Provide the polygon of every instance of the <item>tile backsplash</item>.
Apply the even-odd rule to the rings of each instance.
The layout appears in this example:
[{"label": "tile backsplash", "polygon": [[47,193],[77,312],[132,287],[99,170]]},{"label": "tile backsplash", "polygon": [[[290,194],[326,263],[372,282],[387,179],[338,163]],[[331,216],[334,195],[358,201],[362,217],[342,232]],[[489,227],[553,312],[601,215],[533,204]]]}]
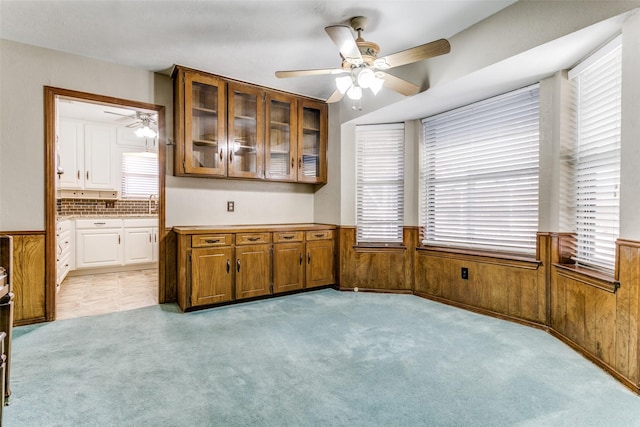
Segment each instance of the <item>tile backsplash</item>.
[{"label": "tile backsplash", "polygon": [[[64,198],[62,199],[57,199],[57,213],[61,216],[140,216],[149,214],[149,200],[115,200],[93,199],[84,199]],[[153,200],[151,203],[151,214],[156,215],[158,206],[157,201]]]}]

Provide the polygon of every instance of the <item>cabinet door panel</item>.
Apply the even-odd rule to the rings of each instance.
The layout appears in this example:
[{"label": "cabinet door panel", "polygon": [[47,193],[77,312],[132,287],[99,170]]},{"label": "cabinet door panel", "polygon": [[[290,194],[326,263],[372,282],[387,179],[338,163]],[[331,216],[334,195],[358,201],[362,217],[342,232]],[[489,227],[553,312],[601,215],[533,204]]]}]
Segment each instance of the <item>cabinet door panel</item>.
[{"label": "cabinet door panel", "polygon": [[274,245],[273,276],[274,293],[300,289],[303,289],[304,271],[304,266],[303,243],[283,243]]},{"label": "cabinet door panel", "polygon": [[185,112],[184,143],[184,172],[190,174],[201,174],[215,176],[225,176],[227,169],[226,155],[227,149],[225,130],[226,125],[225,112],[226,105],[225,84],[222,80],[212,77],[191,74],[187,73],[184,79],[184,104]]},{"label": "cabinet door panel", "polygon": [[101,229],[103,230],[79,230],[76,234],[76,268],[110,266],[122,264],[122,239],[121,230]]},{"label": "cabinet door panel", "polygon": [[334,240],[318,240],[306,243],[307,258],[306,275],[306,288],[327,285],[335,283],[334,262]]},{"label": "cabinet door panel", "polygon": [[268,92],[266,98],[266,115],[265,156],[265,175],[267,179],[276,180],[295,181],[297,176],[296,170],[297,146],[297,117],[296,102],[294,97]]},{"label": "cabinet door panel", "polygon": [[58,123],[57,136],[57,158],[59,159],[58,166],[63,173],[57,175],[59,188],[66,189],[80,189],[83,187],[84,173],[84,141],[83,128],[82,124],[61,119]]},{"label": "cabinet door panel", "polygon": [[232,300],[233,290],[233,248],[214,248],[210,249],[193,249],[192,254],[191,277],[192,277],[191,290],[191,305],[196,306],[223,302]]},{"label": "cabinet door panel", "polygon": [[299,109],[298,118],[299,122],[298,131],[298,173],[297,178],[299,182],[318,183],[325,183],[327,178],[327,171],[326,158],[328,125],[326,105],[321,103],[308,100],[301,100],[299,103]]},{"label": "cabinet door panel", "polygon": [[112,146],[114,146],[116,139],[116,129],[110,126],[94,125],[85,125],[84,169],[85,189],[112,190],[117,190],[117,186],[115,176],[112,158]]},{"label": "cabinet door panel", "polygon": [[261,245],[253,245],[236,247],[236,298],[238,299],[266,295],[270,293],[271,275],[271,254],[270,245],[265,244]]},{"label": "cabinet door panel", "polygon": [[228,146],[229,154],[228,159],[229,165],[228,175],[233,177],[264,178],[263,164],[264,160],[264,119],[263,92],[257,87],[228,83]]},{"label": "cabinet door panel", "polygon": [[142,263],[153,262],[154,259],[153,254],[153,243],[154,233],[151,228],[145,228],[141,229],[125,229],[125,264]]}]

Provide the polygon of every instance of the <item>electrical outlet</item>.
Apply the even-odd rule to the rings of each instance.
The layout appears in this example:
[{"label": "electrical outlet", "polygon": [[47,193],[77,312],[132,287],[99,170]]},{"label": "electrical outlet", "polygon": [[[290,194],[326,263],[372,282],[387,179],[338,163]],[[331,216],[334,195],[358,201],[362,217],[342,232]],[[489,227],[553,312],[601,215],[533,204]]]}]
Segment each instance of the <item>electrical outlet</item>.
[{"label": "electrical outlet", "polygon": [[106,200],[105,203],[105,207],[108,208],[114,208],[115,206],[115,201],[113,200]]},{"label": "electrical outlet", "polygon": [[461,270],[461,278],[467,280],[468,280],[468,268],[464,267],[462,267]]},{"label": "electrical outlet", "polygon": [[227,201],[227,212],[234,212],[235,202],[233,201]]}]

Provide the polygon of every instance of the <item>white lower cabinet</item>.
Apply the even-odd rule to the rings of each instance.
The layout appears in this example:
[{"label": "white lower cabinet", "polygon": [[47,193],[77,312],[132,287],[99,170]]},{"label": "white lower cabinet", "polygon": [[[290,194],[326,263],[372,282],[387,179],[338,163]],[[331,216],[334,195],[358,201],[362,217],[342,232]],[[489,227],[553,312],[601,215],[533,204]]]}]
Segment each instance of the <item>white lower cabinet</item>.
[{"label": "white lower cabinet", "polygon": [[83,268],[100,267],[122,265],[123,261],[123,235],[122,220],[118,219],[107,219],[103,220],[76,220],[76,268]]},{"label": "white lower cabinet", "polygon": [[76,269],[117,266],[157,262],[158,238],[157,218],[131,218],[127,219],[76,219]]}]

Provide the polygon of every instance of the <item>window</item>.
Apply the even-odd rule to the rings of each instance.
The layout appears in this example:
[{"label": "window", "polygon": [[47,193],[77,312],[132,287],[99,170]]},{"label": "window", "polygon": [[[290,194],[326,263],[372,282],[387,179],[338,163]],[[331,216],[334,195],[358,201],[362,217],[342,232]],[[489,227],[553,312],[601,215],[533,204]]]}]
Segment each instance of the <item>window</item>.
[{"label": "window", "polygon": [[539,114],[539,86],[535,85],[431,117],[423,120],[423,137],[421,155],[421,225],[423,229],[423,244],[495,250],[514,253],[535,254],[538,220]]},{"label": "window", "polygon": [[404,206],[404,123],[397,124],[356,126],[356,198],[357,244],[402,244],[403,238]]},{"label": "window", "polygon": [[575,84],[575,101],[574,105],[575,133],[573,152],[570,152],[565,167],[570,168],[573,179],[573,218],[575,222],[576,243],[574,260],[579,264],[593,268],[613,271],[615,262],[615,241],[619,233],[619,196],[620,174],[621,118],[621,39],[620,36],[569,72],[569,77]]},{"label": "window", "polygon": [[121,197],[130,199],[139,198],[147,198],[151,195],[157,195],[158,191],[158,159],[156,153],[123,153],[122,158],[121,193]]}]

